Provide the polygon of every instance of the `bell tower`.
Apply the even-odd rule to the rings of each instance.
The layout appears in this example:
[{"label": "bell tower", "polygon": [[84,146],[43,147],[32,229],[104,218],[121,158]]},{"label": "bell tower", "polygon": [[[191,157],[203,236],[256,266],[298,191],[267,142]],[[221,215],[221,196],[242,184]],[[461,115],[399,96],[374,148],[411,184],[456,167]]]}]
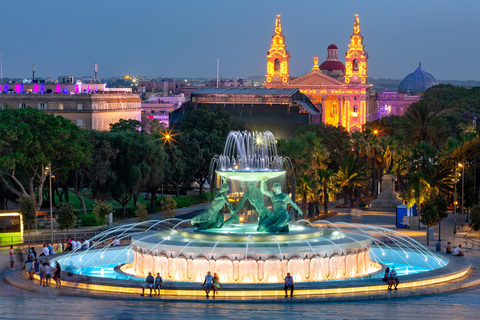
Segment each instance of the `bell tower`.
[{"label": "bell tower", "polygon": [[280,15],[277,15],[275,26],[275,33],[272,37],[272,43],[270,49],[267,53],[267,71],[266,80],[267,84],[274,84],[278,85],[285,84],[289,81],[290,77],[289,72],[289,63],[290,53],[286,49],[285,41],[285,37],[282,32],[282,27],[280,17]]},{"label": "bell tower", "polygon": [[367,84],[368,82],[367,66],[368,54],[364,51],[363,38],[360,31],[360,25],[359,21],[358,14],[356,14],[354,24],[352,37],[351,35],[350,40],[349,48],[345,55],[346,60],[345,83],[363,84]]}]

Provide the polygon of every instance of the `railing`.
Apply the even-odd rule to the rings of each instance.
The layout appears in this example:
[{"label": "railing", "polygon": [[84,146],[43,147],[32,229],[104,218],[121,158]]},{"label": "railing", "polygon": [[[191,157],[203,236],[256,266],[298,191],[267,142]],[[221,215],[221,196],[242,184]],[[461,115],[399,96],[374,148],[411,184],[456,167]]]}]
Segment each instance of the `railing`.
[{"label": "railing", "polygon": [[466,238],[466,234],[465,236],[454,236],[452,245],[455,246],[455,240],[459,240],[456,242],[460,244],[464,247],[461,248],[465,251],[480,251],[480,240],[470,239],[472,238]]}]

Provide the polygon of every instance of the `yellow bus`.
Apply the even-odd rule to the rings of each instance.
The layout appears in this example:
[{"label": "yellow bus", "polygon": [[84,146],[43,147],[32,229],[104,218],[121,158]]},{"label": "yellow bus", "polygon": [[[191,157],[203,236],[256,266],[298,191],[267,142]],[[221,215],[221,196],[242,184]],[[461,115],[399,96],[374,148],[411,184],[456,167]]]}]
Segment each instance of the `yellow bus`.
[{"label": "yellow bus", "polygon": [[6,246],[14,244],[19,244],[23,243],[23,217],[20,213],[14,212],[0,211],[0,246]]}]

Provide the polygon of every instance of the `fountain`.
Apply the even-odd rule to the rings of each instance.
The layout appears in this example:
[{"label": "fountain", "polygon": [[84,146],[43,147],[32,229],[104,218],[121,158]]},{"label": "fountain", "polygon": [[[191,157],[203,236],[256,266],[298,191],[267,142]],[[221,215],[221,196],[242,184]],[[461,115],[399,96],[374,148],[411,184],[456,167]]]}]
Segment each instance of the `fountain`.
[{"label": "fountain", "polygon": [[[57,259],[72,272],[142,282],[149,272],[160,273],[164,280],[174,286],[202,282],[207,271],[218,273],[221,284],[264,285],[282,283],[287,272],[291,273],[296,284],[314,285],[321,281],[347,280],[377,278],[382,276],[382,270],[387,266],[396,266],[399,275],[427,272],[444,267],[447,262],[410,238],[401,236],[392,230],[352,224],[336,224],[326,221],[317,221],[313,223],[303,220],[293,223],[287,211],[288,203],[301,215],[301,211],[282,189],[285,183],[286,167],[290,164],[288,158],[277,155],[276,141],[269,131],[263,133],[253,132],[231,132],[228,137],[223,154],[215,156],[211,163],[211,173],[222,179],[219,191],[208,210],[189,221],[174,219],[151,221],[117,227],[94,237],[96,245],[112,240],[128,237],[132,240],[127,247],[112,247],[108,245],[101,250],[90,249],[83,253],[71,252]],[[244,224],[240,212],[250,202],[250,212],[256,218]],[[239,194],[238,202],[232,205],[228,191]],[[172,221],[179,222],[172,228],[163,227]],[[225,206],[229,211],[223,213]]]}]

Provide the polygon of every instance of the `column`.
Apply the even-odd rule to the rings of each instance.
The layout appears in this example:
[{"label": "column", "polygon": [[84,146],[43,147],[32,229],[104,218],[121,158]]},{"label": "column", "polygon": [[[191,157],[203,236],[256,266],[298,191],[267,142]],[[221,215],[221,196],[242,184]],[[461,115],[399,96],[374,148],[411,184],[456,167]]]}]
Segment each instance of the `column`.
[{"label": "column", "polygon": [[327,97],[326,95],[322,95],[321,98],[321,103],[322,107],[320,108],[322,108],[321,113],[321,120],[324,124],[326,121],[325,117],[326,107],[326,101]]},{"label": "column", "polygon": [[343,114],[342,110],[343,108],[343,97],[341,96],[338,97],[339,101],[338,116],[339,117],[338,121],[338,125],[339,127],[343,126],[343,118],[342,120]]}]

